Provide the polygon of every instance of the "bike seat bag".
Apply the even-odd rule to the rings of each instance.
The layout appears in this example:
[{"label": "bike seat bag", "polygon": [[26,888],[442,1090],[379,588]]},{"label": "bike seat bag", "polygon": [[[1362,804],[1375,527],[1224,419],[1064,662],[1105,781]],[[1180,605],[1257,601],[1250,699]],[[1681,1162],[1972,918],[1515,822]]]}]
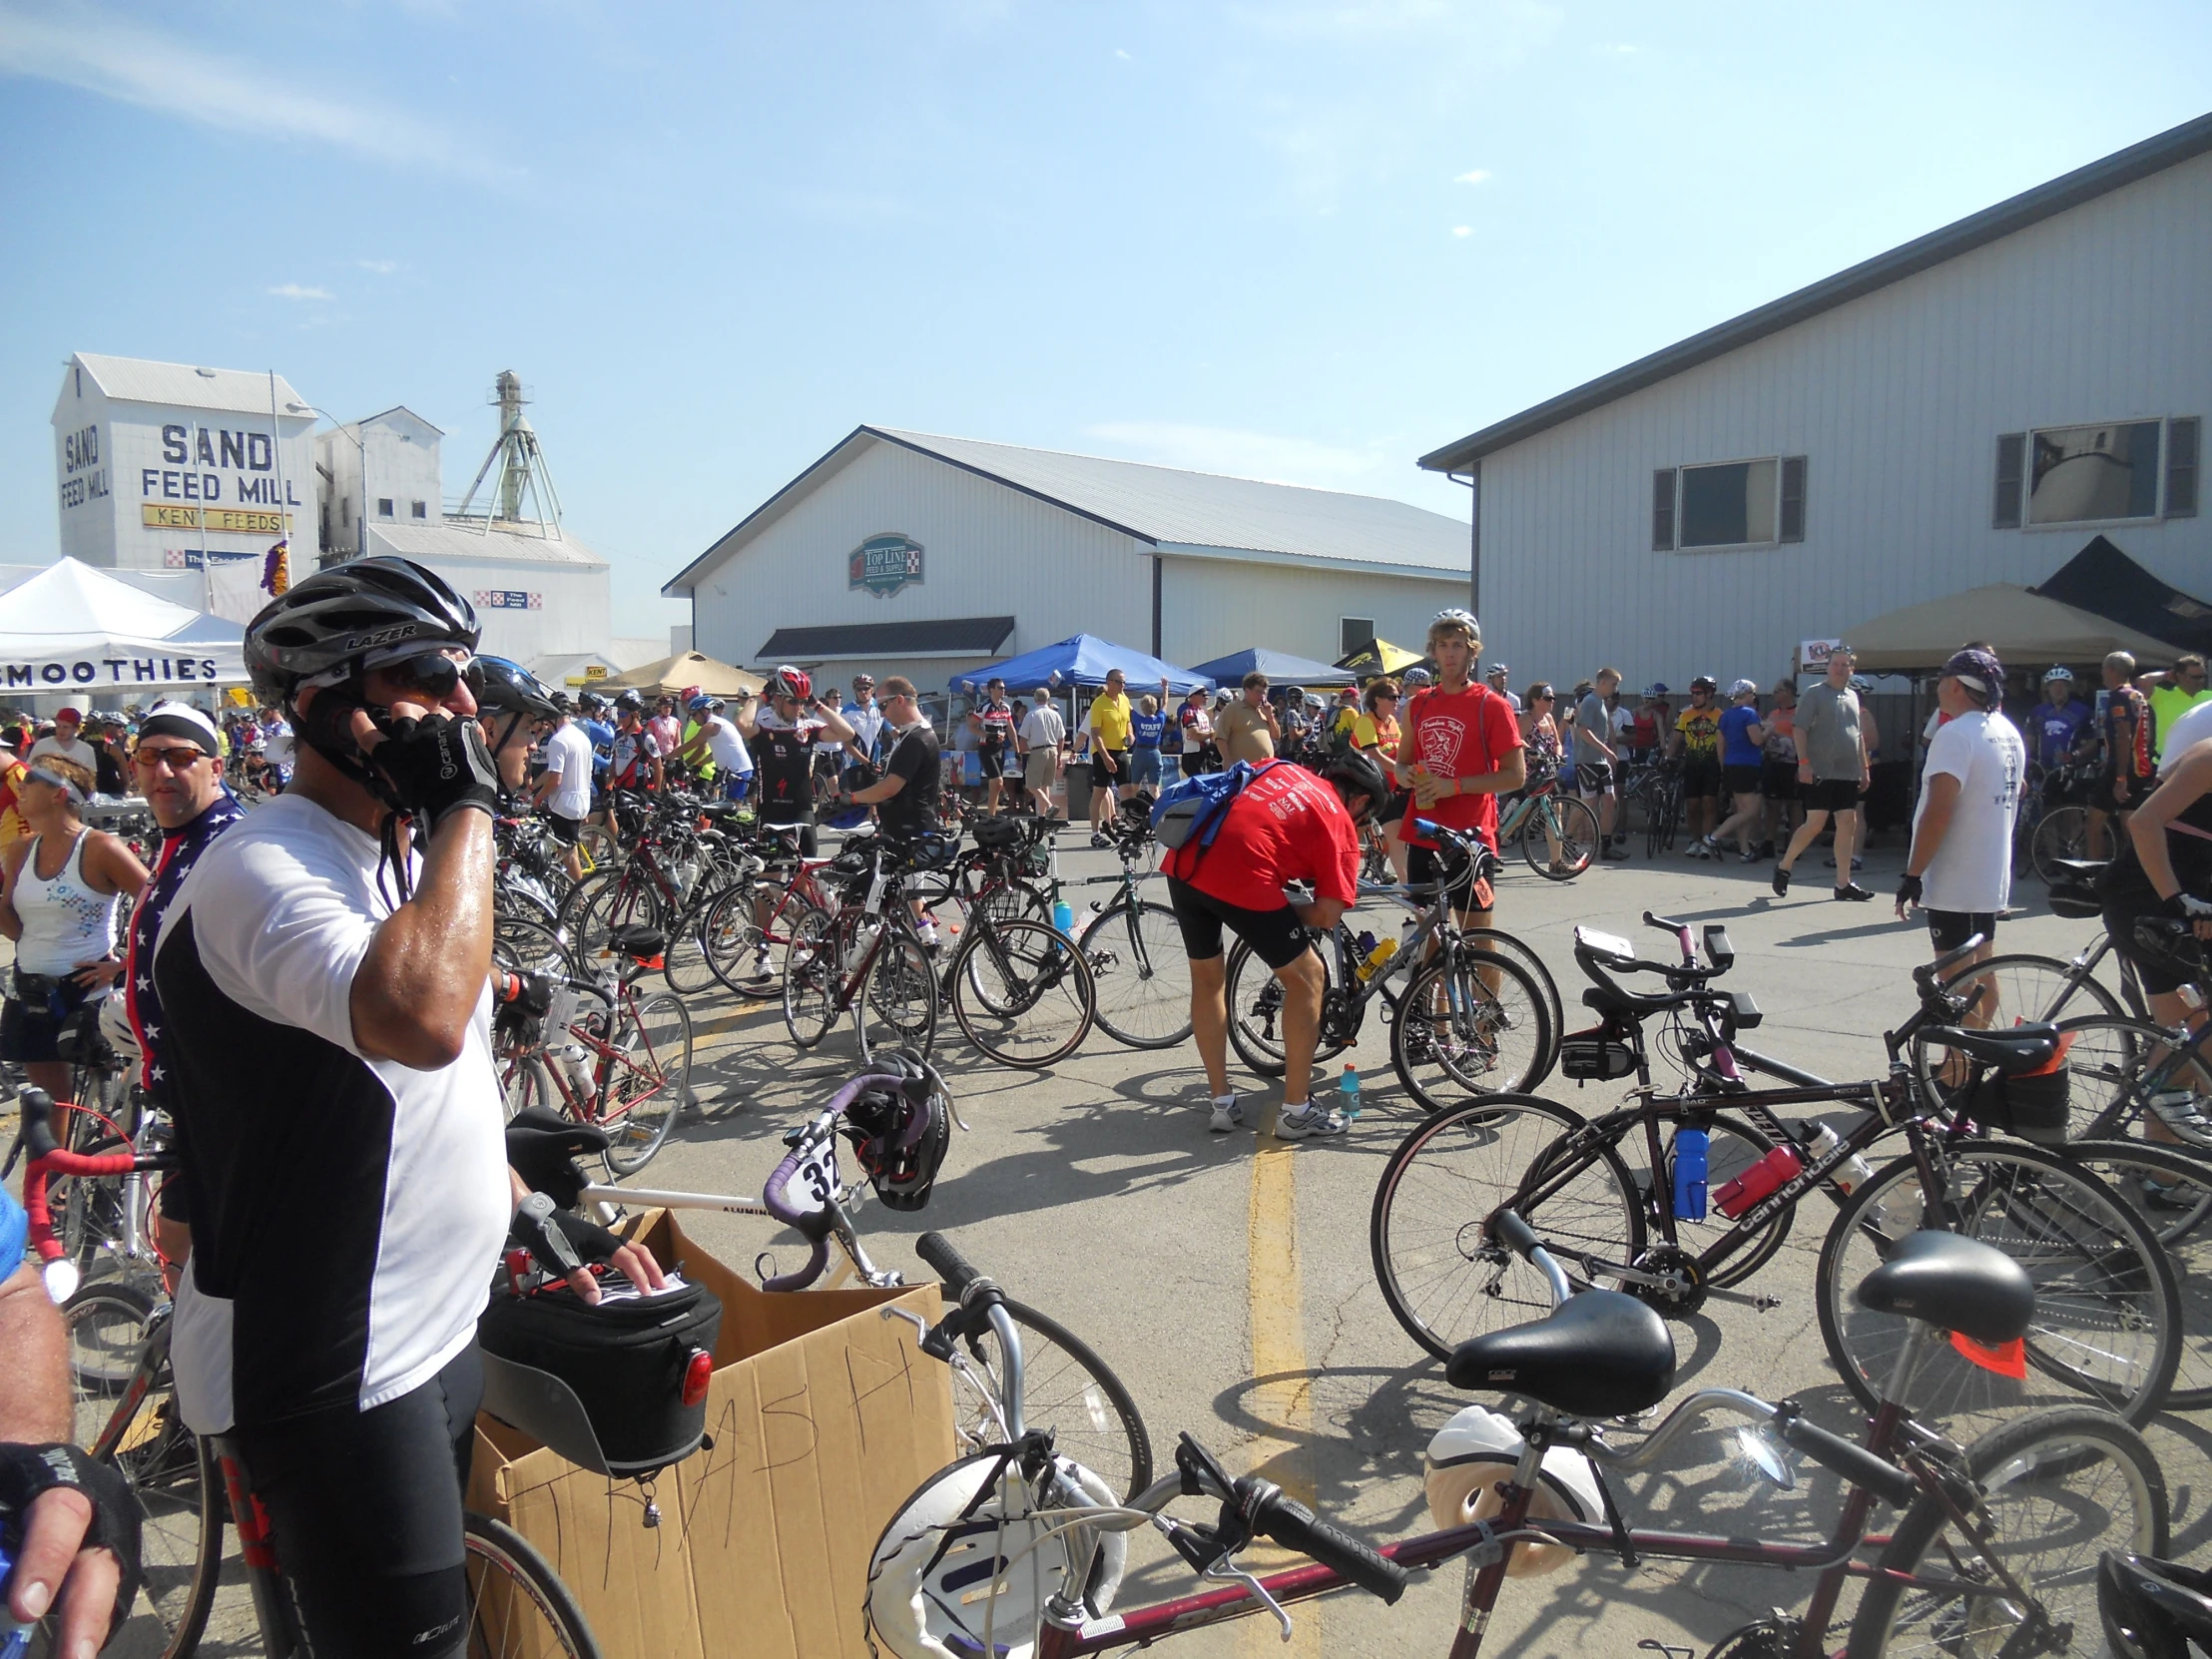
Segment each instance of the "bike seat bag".
[{"label": "bike seat bag", "polygon": [[2047,898],[2053,913],[2072,919],[2094,918],[2102,913],[2102,901],[2097,888],[2106,865],[2104,861],[2055,859],[2056,869],[2049,884]]},{"label": "bike seat bag", "polygon": [[935,831],[924,831],[902,840],[885,842],[886,850],[892,853],[896,868],[903,873],[917,873],[938,870],[952,862],[958,851],[958,835]]},{"label": "bike seat bag", "polygon": [[1569,1034],[1561,1039],[1558,1062],[1561,1077],[1580,1082],[1609,1081],[1627,1078],[1636,1072],[1636,1053],[1630,1040],[1633,1028],[1610,1017],[1601,1025]]},{"label": "bike seat bag", "polygon": [[[1991,1069],[1985,1072],[1962,1108],[1972,1121],[2039,1145],[2058,1146],[2067,1142],[2070,1104],[2070,1069],[2068,1055],[2075,1033],[2025,1026],[2008,1031],[1951,1033],[1962,1040],[1952,1044]],[[1983,1050],[2008,1038],[2017,1043],[2017,1055],[1990,1054]]]},{"label": "bike seat bag", "polygon": [[655,1295],[633,1295],[619,1278],[610,1278],[606,1300],[589,1306],[559,1281],[519,1297],[502,1283],[478,1323],[485,1379],[483,1408],[583,1467],[620,1477],[646,1476],[697,1451],[705,1434],[708,1381],[723,1314],[721,1301],[702,1286],[686,1283]]},{"label": "bike seat bag", "polygon": [[104,1002],[123,1000],[111,994],[104,994],[95,999],[79,1003],[60,1022],[55,1035],[56,1056],[60,1061],[74,1065],[105,1069],[116,1066],[117,1056],[103,1029],[102,1010]]}]

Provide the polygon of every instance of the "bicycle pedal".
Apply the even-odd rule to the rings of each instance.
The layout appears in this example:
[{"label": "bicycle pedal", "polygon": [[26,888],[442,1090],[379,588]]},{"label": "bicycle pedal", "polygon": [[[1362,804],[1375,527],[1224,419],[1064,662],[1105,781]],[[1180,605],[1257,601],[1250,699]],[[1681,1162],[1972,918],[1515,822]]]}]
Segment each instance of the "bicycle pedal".
[{"label": "bicycle pedal", "polygon": [[1764,1314],[1778,1310],[1784,1305],[1784,1299],[1778,1296],[1763,1294],[1752,1298],[1752,1310],[1756,1313]]}]

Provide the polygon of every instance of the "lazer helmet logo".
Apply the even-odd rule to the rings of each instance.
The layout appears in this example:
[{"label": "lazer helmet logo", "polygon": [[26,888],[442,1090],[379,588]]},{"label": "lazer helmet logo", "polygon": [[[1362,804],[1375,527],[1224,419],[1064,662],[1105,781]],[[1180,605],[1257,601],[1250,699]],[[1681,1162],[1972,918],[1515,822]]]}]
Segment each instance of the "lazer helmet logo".
[{"label": "lazer helmet logo", "polygon": [[350,637],[343,642],[339,650],[348,653],[371,650],[393,642],[411,637],[420,632],[422,626],[417,622],[408,622]]}]

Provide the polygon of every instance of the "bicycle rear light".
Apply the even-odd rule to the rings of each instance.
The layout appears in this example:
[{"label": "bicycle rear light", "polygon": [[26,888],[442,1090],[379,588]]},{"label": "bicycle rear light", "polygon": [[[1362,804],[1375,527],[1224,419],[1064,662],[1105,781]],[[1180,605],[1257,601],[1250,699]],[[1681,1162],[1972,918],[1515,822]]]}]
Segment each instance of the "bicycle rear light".
[{"label": "bicycle rear light", "polygon": [[681,1399],[685,1407],[697,1407],[706,1399],[713,1373],[713,1356],[705,1350],[694,1349],[685,1368]]}]

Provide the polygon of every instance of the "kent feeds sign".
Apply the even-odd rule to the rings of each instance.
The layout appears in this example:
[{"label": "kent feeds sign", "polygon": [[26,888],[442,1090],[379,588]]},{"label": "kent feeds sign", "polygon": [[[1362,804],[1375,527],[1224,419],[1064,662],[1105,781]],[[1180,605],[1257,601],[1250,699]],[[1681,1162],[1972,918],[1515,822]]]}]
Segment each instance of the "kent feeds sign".
[{"label": "kent feeds sign", "polygon": [[909,537],[898,533],[884,533],[868,537],[848,554],[848,589],[864,589],[880,597],[889,597],[908,585],[922,583],[924,548]]}]

